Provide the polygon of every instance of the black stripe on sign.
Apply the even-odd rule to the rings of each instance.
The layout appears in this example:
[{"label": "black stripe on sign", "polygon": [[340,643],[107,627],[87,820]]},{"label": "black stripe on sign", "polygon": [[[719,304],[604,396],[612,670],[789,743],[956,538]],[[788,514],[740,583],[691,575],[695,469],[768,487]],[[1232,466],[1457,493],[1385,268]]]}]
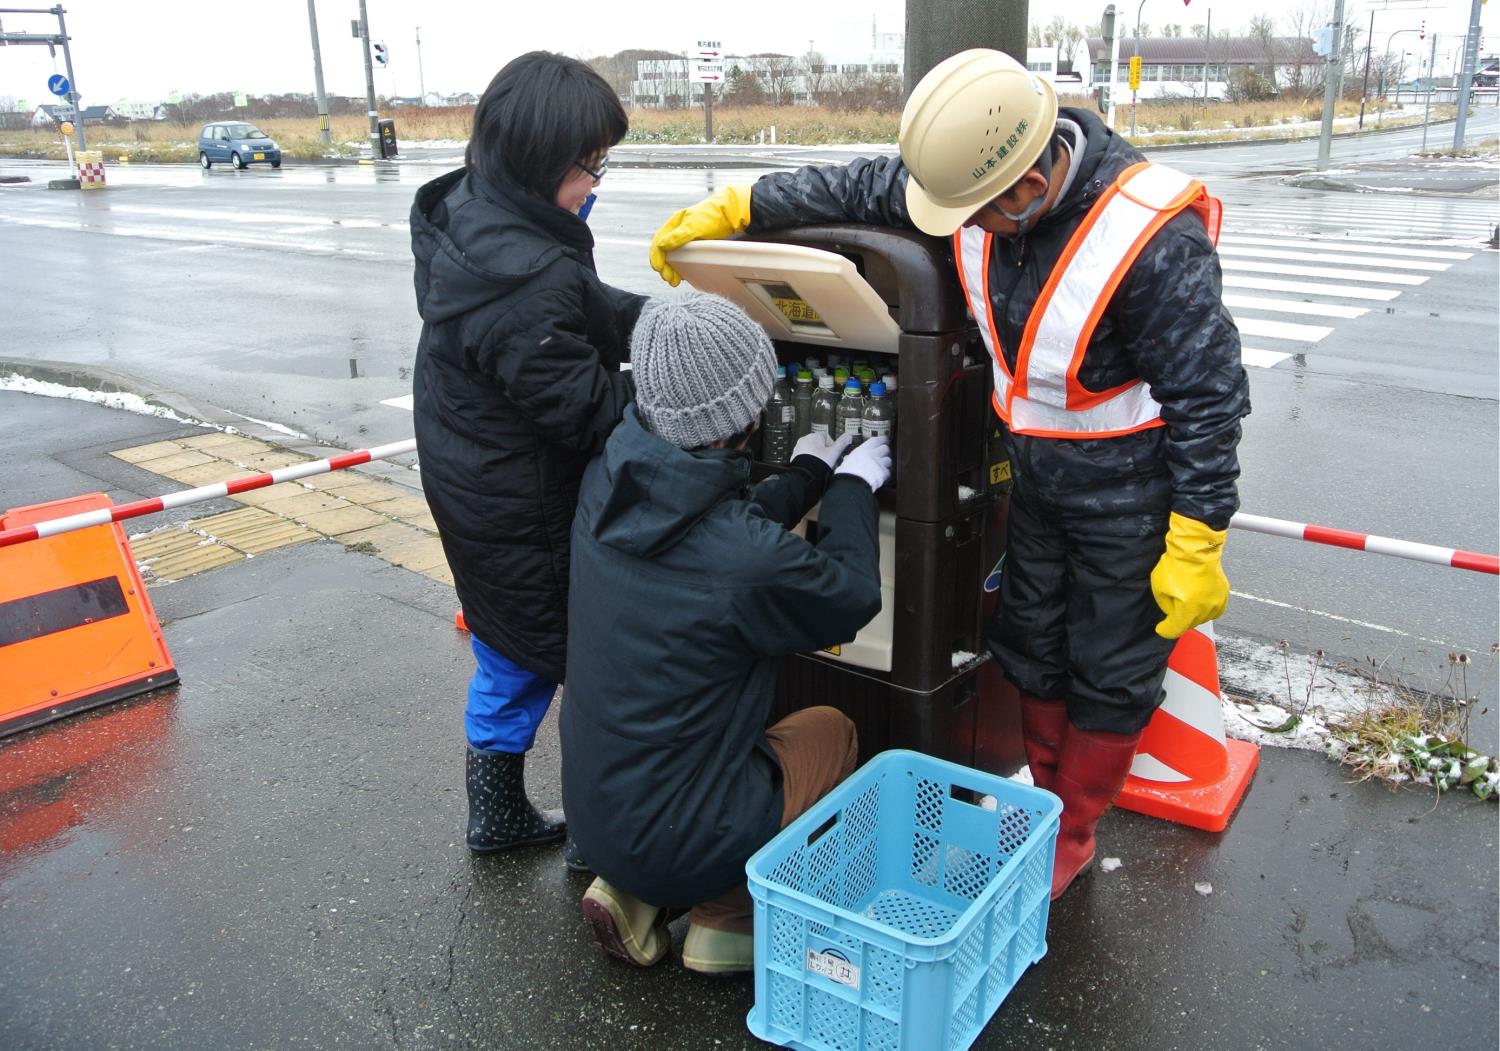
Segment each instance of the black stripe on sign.
[{"label": "black stripe on sign", "polygon": [[107,577],[55,590],[0,603],[0,648],[127,614],[129,608],[117,577]]}]

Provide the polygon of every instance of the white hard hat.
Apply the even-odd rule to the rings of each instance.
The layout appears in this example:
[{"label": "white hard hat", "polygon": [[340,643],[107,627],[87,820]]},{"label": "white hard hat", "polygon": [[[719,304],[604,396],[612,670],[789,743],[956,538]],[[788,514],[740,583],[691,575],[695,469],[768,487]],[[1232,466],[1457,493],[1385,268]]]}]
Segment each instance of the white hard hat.
[{"label": "white hard hat", "polygon": [[921,230],[936,236],[949,236],[986,203],[1008,190],[1035,164],[1053,137],[1057,115],[1057,100],[1052,87],[1003,51],[975,49],[958,53],[938,64],[916,85],[903,111],[899,139],[901,156],[909,172],[906,196],[907,213]]}]

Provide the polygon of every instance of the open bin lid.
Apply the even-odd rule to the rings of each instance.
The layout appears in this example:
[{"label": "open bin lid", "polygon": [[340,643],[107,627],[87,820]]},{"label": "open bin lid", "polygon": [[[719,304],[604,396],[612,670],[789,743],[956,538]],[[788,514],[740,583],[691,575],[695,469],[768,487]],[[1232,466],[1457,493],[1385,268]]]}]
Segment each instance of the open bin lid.
[{"label": "open bin lid", "polygon": [[808,246],[740,240],[695,241],[668,254],[668,262],[695,288],[730,298],[777,340],[897,354],[901,331],[884,302],[846,256]]}]

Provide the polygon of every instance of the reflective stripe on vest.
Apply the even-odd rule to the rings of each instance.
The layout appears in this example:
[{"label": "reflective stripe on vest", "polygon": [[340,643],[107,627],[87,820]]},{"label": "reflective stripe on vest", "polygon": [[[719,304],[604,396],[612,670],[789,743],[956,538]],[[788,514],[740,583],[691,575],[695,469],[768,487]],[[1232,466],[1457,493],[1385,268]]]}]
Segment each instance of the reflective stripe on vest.
[{"label": "reflective stripe on vest", "polygon": [[1006,365],[987,287],[993,235],[976,227],[961,228],[955,235],[955,259],[967,300],[994,362],[994,408],[1015,432],[1053,437],[1114,436],[1161,425],[1160,408],[1143,381],[1137,380],[1097,393],[1084,388],[1076,378],[1096,326],[1129,268],[1156,232],[1181,210],[1192,207],[1203,220],[1212,240],[1217,241],[1221,207],[1198,181],[1164,166],[1142,162],[1125,170],[1095,204],[1070,238],[1033,306],[1018,349],[1016,375]]}]

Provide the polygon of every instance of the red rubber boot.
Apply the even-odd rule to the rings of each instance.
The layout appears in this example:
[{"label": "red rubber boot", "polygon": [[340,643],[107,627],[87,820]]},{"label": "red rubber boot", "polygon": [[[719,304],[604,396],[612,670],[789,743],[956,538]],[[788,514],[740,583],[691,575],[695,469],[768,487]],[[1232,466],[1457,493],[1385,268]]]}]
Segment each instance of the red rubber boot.
[{"label": "red rubber boot", "polygon": [[1033,783],[1038,788],[1053,790],[1062,746],[1068,727],[1066,707],[1062,701],[1043,699],[1021,692],[1021,723],[1024,747]]},{"label": "red rubber boot", "polygon": [[1098,820],[1114,801],[1128,774],[1141,733],[1127,735],[1083,730],[1070,726],[1064,741],[1053,790],[1063,801],[1054,865],[1051,899],[1056,900],[1091,863],[1096,851],[1094,832]]}]

